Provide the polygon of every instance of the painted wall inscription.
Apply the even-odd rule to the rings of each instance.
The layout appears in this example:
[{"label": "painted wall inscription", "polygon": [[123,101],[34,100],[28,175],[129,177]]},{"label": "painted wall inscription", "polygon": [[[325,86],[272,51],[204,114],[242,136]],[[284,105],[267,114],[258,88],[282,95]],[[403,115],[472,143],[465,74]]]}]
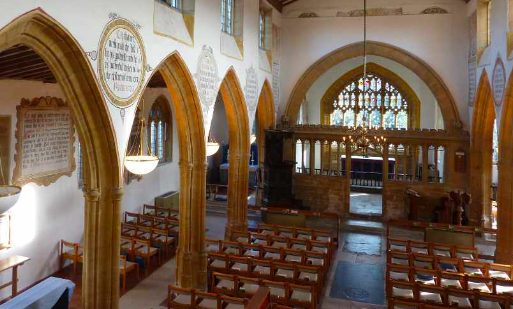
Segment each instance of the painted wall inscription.
[{"label": "painted wall inscription", "polygon": [[469,106],[474,106],[475,94],[476,94],[477,72],[477,61],[475,56],[471,58],[470,57],[468,64],[468,80],[469,86],[468,84],[469,90],[468,96],[469,100]]},{"label": "painted wall inscription", "polygon": [[145,77],[146,59],[145,51],[143,42],[136,28],[128,21],[124,19],[115,19],[106,26],[101,38],[99,48],[99,60],[98,67],[101,83],[110,101],[118,107],[126,107],[133,103],[140,93],[142,89]]},{"label": "painted wall inscription", "polygon": [[15,159],[16,163],[13,180],[15,184],[22,185],[31,182],[47,186],[54,182],[60,177],[64,175],[70,176],[75,169],[74,150],[74,130],[71,111],[60,98],[42,97],[31,100],[22,99],[21,105],[17,106],[16,151]]},{"label": "painted wall inscription", "polygon": [[213,105],[217,96],[219,79],[218,73],[218,69],[216,61],[214,57],[212,48],[204,45],[201,53],[198,60],[197,72],[195,76],[197,82],[197,86],[201,102],[204,106],[209,107]]},{"label": "painted wall inscription", "polygon": [[501,106],[504,95],[506,78],[505,68],[502,59],[498,55],[493,72],[492,79],[492,88],[494,101],[496,106]]},{"label": "painted wall inscription", "polygon": [[257,74],[255,69],[251,66],[250,68],[246,70],[246,77],[245,96],[247,107],[251,114],[256,110],[258,101],[258,79]]}]

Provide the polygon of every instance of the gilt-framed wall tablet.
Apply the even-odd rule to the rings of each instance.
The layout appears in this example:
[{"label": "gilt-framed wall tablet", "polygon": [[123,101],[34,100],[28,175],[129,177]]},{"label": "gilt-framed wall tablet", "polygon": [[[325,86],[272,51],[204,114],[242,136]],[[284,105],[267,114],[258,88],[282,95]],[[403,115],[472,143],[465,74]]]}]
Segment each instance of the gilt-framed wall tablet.
[{"label": "gilt-framed wall tablet", "polygon": [[11,149],[10,145],[11,141],[11,116],[7,115],[0,115],[0,185],[5,185],[9,184],[10,178]]},{"label": "gilt-framed wall tablet", "polygon": [[13,178],[13,183],[20,186],[30,182],[40,185],[48,186],[62,176],[71,176],[76,167],[74,155],[74,129],[71,111],[65,102],[61,99],[53,97],[40,97],[32,100],[22,99],[21,103],[17,108],[16,143],[15,166]]}]

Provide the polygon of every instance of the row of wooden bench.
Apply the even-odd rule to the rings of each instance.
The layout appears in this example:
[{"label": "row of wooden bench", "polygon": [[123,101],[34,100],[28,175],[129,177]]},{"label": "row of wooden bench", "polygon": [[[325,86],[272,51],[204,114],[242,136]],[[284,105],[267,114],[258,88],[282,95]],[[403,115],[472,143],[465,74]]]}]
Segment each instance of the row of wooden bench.
[{"label": "row of wooden bench", "polygon": [[406,240],[388,237],[387,240],[387,250],[407,253],[426,254],[424,255],[440,256],[472,260],[477,260],[479,257],[479,250],[476,248],[470,248],[455,246],[451,244],[442,244],[419,241]]},{"label": "row of wooden bench", "polygon": [[389,299],[389,303],[398,300],[449,307],[458,308],[493,309],[510,309],[509,305],[511,301],[511,296],[503,295],[496,295],[475,290],[471,291],[453,288],[448,288],[437,286],[406,282],[392,280],[388,287],[387,294]]},{"label": "row of wooden bench", "polygon": [[179,222],[177,219],[160,217],[152,215],[147,215],[129,212],[124,212],[124,218],[123,222],[127,224],[138,225],[155,228],[163,229],[176,230],[178,233]]},{"label": "row of wooden bench", "polygon": [[215,272],[245,276],[275,281],[287,282],[302,285],[312,286],[320,293],[322,290],[325,274],[321,267],[316,266],[302,265],[286,262],[279,262],[267,260],[262,260],[251,258],[234,256],[223,254],[208,253],[208,272]]},{"label": "row of wooden bench", "polygon": [[215,241],[207,240],[207,251],[213,253],[229,254],[244,257],[253,257],[253,258],[296,263],[304,265],[313,265],[322,267],[326,271],[329,266],[329,256],[325,253],[314,251],[292,249],[257,245],[219,240]]},{"label": "row of wooden bench", "polygon": [[425,269],[392,265],[387,265],[387,282],[398,281],[413,283],[418,283],[426,285],[431,285],[446,288],[452,288],[472,291],[477,290],[484,293],[493,294],[508,294],[513,295],[513,283],[508,274],[502,271],[495,271],[488,277],[441,271],[429,270]]},{"label": "row of wooden bench", "polygon": [[486,277],[490,275],[490,271],[499,271],[504,272],[511,278],[513,278],[513,267],[509,265],[505,265],[494,263],[480,262],[472,260],[468,260],[455,258],[449,258],[441,256],[431,256],[420,254],[387,251],[387,264],[419,268],[466,274]]},{"label": "row of wooden bench", "polygon": [[212,279],[209,287],[211,292],[219,293],[235,297],[244,298],[252,298],[260,287],[266,287],[270,289],[271,302],[277,304],[293,307],[297,307],[315,309],[318,299],[316,289],[311,286],[305,285],[300,285],[288,282],[281,282],[237,275],[220,273],[215,272],[211,275]]},{"label": "row of wooden bench", "polygon": [[275,236],[280,236],[292,238],[308,239],[326,241],[332,241],[336,242],[337,238],[333,236],[333,232],[330,230],[322,230],[306,228],[292,227],[280,225],[274,225],[268,224],[258,223],[257,228],[257,232],[260,233],[267,234]]}]

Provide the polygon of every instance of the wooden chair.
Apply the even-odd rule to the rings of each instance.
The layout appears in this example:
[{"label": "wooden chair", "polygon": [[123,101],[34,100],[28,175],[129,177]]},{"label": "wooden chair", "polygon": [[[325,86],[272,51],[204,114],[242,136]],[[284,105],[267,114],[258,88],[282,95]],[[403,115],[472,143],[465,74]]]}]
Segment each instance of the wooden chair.
[{"label": "wooden chair", "polygon": [[289,240],[289,248],[292,249],[296,250],[303,251],[309,250],[309,244],[308,240],[302,239],[294,238]]},{"label": "wooden chair", "polygon": [[473,276],[486,276],[487,274],[487,263],[480,262],[474,261],[463,260],[461,263],[462,267],[462,270],[465,274]]},{"label": "wooden chair", "polygon": [[298,250],[288,249],[282,249],[282,253],[283,261],[286,262],[300,264],[305,263],[303,257],[303,252]]},{"label": "wooden chair", "polygon": [[272,266],[272,265],[271,261],[266,260],[262,260],[252,259],[251,262],[252,267],[251,272],[251,277],[255,277],[260,278],[271,280],[273,279]]},{"label": "wooden chair", "polygon": [[257,227],[258,231],[258,233],[266,235],[277,235],[276,227],[273,225],[259,223]]},{"label": "wooden chair", "polygon": [[440,282],[439,281],[438,272],[434,270],[425,269],[421,268],[414,268],[412,272],[412,277],[416,283],[425,285],[434,286],[439,286]]},{"label": "wooden chair", "polygon": [[229,272],[235,274],[242,276],[250,276],[251,272],[250,260],[248,258],[244,257],[233,256],[229,256],[228,259],[228,264],[229,262],[228,268]]},{"label": "wooden chair", "polygon": [[260,283],[261,280],[257,278],[243,277],[239,277],[238,281],[239,283],[238,293],[238,297],[250,298],[255,294],[259,287],[261,282]]},{"label": "wooden chair", "polygon": [[296,235],[298,239],[310,240],[314,239],[313,232],[311,229],[301,228],[296,228]]},{"label": "wooden chair", "polygon": [[251,243],[255,245],[269,246],[270,244],[269,235],[256,233],[251,233]]},{"label": "wooden chair", "polygon": [[323,276],[322,269],[318,267],[307,266],[301,265],[296,265],[296,275],[297,273],[296,281],[298,284],[306,286],[311,286],[315,288],[317,292],[319,296],[322,291],[323,280]]},{"label": "wooden chair", "polygon": [[470,260],[475,260],[477,261],[479,257],[479,252],[478,248],[454,247],[455,257],[459,259]]},{"label": "wooden chair", "polygon": [[304,256],[304,260],[307,265],[316,266],[321,268],[325,271],[327,271],[329,267],[329,262],[328,264],[329,259],[327,255],[322,253],[310,251],[305,251],[303,252]]},{"label": "wooden chair", "polygon": [[151,227],[143,226],[144,225],[139,225],[137,226],[136,235],[133,237],[140,240],[148,241],[151,241],[152,235]]},{"label": "wooden chair", "polygon": [[124,236],[122,234],[120,244],[120,249],[121,253],[125,253],[132,261],[134,260],[135,246],[132,237]]},{"label": "wooden chair", "polygon": [[430,255],[438,257],[439,256],[445,257],[449,258],[454,257],[454,246],[450,245],[442,244],[431,244],[430,253]]},{"label": "wooden chair", "polygon": [[437,256],[436,263],[436,269],[442,271],[457,273],[462,273],[463,271],[461,263],[461,260],[452,258],[438,257]]},{"label": "wooden chair", "polygon": [[402,252],[406,253],[409,252],[409,241],[407,240],[397,239],[389,237],[388,239],[387,237],[387,251],[393,251]]},{"label": "wooden chair", "polygon": [[282,249],[269,246],[262,246],[263,250],[263,258],[267,260],[269,260],[278,261],[282,259],[281,252],[281,250]]},{"label": "wooden chair", "polygon": [[162,264],[161,263],[161,257],[160,252],[157,248],[151,247],[151,243],[148,239],[148,241],[138,239],[134,239],[134,255],[137,257],[143,258],[144,259],[146,263],[145,272],[147,273],[150,266],[151,257],[157,255],[158,259],[158,265]]},{"label": "wooden chair", "polygon": [[168,309],[191,309],[195,308],[195,291],[190,289],[181,288],[176,286],[168,285]]},{"label": "wooden chair", "polygon": [[200,291],[195,291],[196,302],[195,303],[195,308],[202,309],[221,309],[221,300],[218,294]]},{"label": "wooden chair", "polygon": [[232,241],[238,242],[240,243],[244,243],[248,244],[251,243],[251,239],[250,234],[246,232],[234,231],[233,231],[231,236]]},{"label": "wooden chair", "polygon": [[125,212],[124,215],[124,223],[135,225],[138,224],[139,220],[139,214],[137,213],[129,212]]},{"label": "wooden chair", "polygon": [[511,265],[506,265],[494,263],[492,263],[488,265],[488,277],[497,279],[510,280],[513,278],[512,271],[513,269]]},{"label": "wooden chair", "polygon": [[304,286],[293,284],[288,284],[289,289],[288,296],[289,297],[288,301],[288,305],[292,307],[298,306],[304,308],[316,309],[315,308],[317,302],[315,291],[309,286]]},{"label": "wooden chair", "polygon": [[221,308],[226,309],[244,309],[248,301],[247,299],[242,298],[238,298],[222,295],[220,295],[221,307]]},{"label": "wooden chair", "polygon": [[481,293],[477,293],[475,301],[478,309],[479,308],[500,309],[504,308],[509,309],[510,307],[510,297],[503,296],[499,295],[493,295]]},{"label": "wooden chair", "polygon": [[466,276],[466,289],[470,291],[477,291],[483,293],[492,293],[493,291],[494,283],[494,279],[480,276]]},{"label": "wooden chair", "polygon": [[175,245],[175,238],[169,236],[169,231],[165,230],[153,228],[151,230],[151,242],[155,247],[159,247],[164,249],[164,254],[166,258],[168,257],[172,247]]},{"label": "wooden chair", "polygon": [[155,222],[154,222],[156,217],[148,215],[142,214],[139,217],[138,225],[143,226],[150,228],[152,228],[155,226]]},{"label": "wooden chair", "polygon": [[410,267],[411,265],[411,258],[409,258],[413,255],[406,253],[389,251],[388,253],[387,251],[387,264],[397,265],[402,266]]},{"label": "wooden chair", "polygon": [[391,298],[395,300],[411,301],[415,301],[416,300],[415,293],[415,285],[412,283],[399,281],[391,280],[388,286],[388,291],[387,295]]},{"label": "wooden chair", "polygon": [[286,238],[293,238],[295,233],[295,231],[293,227],[279,226],[277,228],[277,236],[278,236]]},{"label": "wooden chair", "polygon": [[124,292],[126,289],[126,277],[128,273],[135,270],[136,272],[137,277],[137,281],[139,281],[139,268],[137,263],[131,262],[126,261],[126,257],[121,255],[120,258],[119,264],[120,270],[120,275],[122,279],[122,291]]},{"label": "wooden chair", "polygon": [[221,241],[221,252],[232,255],[237,255],[241,254],[241,244],[237,242],[225,241]]},{"label": "wooden chair", "polygon": [[334,233],[330,230],[313,230],[313,240],[324,242],[327,242],[332,244],[334,239],[333,234]]},{"label": "wooden chair", "polygon": [[207,267],[208,271],[212,271],[224,273],[228,273],[229,271],[229,259],[227,254],[210,252],[209,254],[208,252],[208,259],[209,259]]},{"label": "wooden chair", "polygon": [[405,301],[393,299],[389,299],[388,302],[388,308],[391,309],[421,309],[422,305],[419,303],[415,302]]},{"label": "wooden chair", "polygon": [[289,304],[287,302],[288,298],[286,285],[285,283],[266,280],[263,280],[261,285],[270,289],[271,301],[277,303],[285,304],[285,305]]},{"label": "wooden chair", "polygon": [[417,268],[432,269],[432,270],[436,269],[435,266],[435,257],[422,255],[412,254],[412,266]]},{"label": "wooden chair", "polygon": [[511,280],[497,279],[495,279],[494,286],[494,293],[498,295],[502,295],[513,296],[513,281]]},{"label": "wooden chair", "polygon": [[214,272],[212,275],[212,284],[210,290],[214,293],[229,295],[235,297],[238,293],[237,289],[238,285],[238,281],[236,276],[229,274],[225,274]]},{"label": "wooden chair", "polygon": [[425,242],[417,241],[409,241],[409,252],[416,254],[422,254],[429,255],[430,253],[430,247],[429,243]]},{"label": "wooden chair", "polygon": [[284,282],[288,282],[292,283],[295,282],[296,277],[294,265],[289,263],[273,262],[272,264],[274,269],[273,270],[274,277],[273,280],[275,281]]},{"label": "wooden chair", "polygon": [[241,246],[241,251],[243,256],[257,258],[263,258],[263,250],[262,246],[249,244],[242,243]]},{"label": "wooden chair", "polygon": [[386,281],[387,283],[393,280],[397,281],[410,282],[410,283],[414,282],[414,281],[411,276],[411,271],[410,267],[398,265],[388,264],[387,267],[386,277]]},{"label": "wooden chair", "polygon": [[131,237],[135,237],[137,234],[137,225],[135,224],[121,223],[121,234],[122,236]]},{"label": "wooden chair", "polygon": [[73,274],[76,275],[78,263],[83,263],[83,250],[80,244],[66,241],[61,239],[60,248],[60,269],[63,269],[65,260],[70,260],[73,264]]},{"label": "wooden chair", "polygon": [[447,289],[447,298],[446,302],[447,306],[458,308],[464,308],[469,309],[474,308],[475,296],[473,292],[455,289]]},{"label": "wooden chair", "polygon": [[466,287],[465,275],[458,273],[440,271],[440,286],[444,288],[461,289],[467,288]]},{"label": "wooden chair", "polygon": [[282,248],[287,248],[288,246],[288,238],[280,236],[270,236],[270,246],[273,247],[281,249]]}]

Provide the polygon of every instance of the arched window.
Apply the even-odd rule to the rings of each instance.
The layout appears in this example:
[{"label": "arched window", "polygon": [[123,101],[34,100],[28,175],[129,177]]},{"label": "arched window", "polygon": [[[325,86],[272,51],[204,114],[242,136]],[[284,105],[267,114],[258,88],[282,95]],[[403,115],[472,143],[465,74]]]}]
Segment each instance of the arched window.
[{"label": "arched window", "polygon": [[152,106],[148,119],[148,129],[150,149],[151,153],[159,158],[160,162],[166,162],[171,160],[172,149],[171,124],[171,116],[167,105],[167,101],[163,97],[159,97]]},{"label": "arched window", "polygon": [[233,35],[234,10],[234,0],[221,0],[221,30],[226,33],[230,35]]},{"label": "arched window", "polygon": [[410,115],[411,107],[405,95],[398,90],[393,84],[377,74],[373,73],[367,74],[365,88],[362,76],[348,83],[339,94],[333,103],[333,111],[330,116],[330,124],[352,127],[361,126],[365,126],[391,128],[410,128]]}]

